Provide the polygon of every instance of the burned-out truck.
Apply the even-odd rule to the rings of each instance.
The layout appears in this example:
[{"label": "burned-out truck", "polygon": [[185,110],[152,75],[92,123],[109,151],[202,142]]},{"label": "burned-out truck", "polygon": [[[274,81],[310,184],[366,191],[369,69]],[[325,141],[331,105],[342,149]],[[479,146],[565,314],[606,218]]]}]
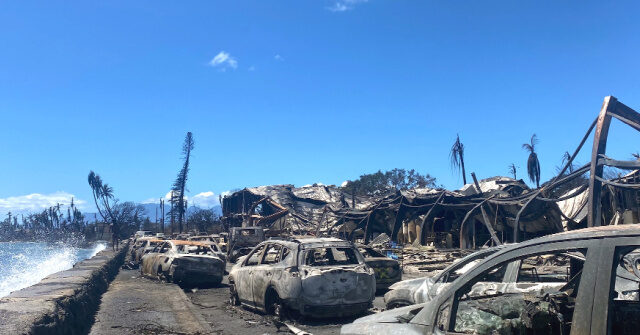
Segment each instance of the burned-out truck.
[{"label": "burned-out truck", "polygon": [[227,260],[233,264],[238,258],[246,255],[257,245],[265,240],[264,231],[262,227],[231,227],[229,235],[229,239],[227,253]]}]

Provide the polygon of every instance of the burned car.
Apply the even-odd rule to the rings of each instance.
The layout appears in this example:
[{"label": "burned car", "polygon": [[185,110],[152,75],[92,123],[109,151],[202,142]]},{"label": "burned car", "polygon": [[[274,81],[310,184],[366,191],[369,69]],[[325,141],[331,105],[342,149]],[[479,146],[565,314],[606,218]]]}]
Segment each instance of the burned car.
[{"label": "burned car", "polygon": [[226,262],[226,258],[227,256],[226,254],[221,248],[218,244],[216,239],[212,236],[206,235],[200,235],[198,236],[193,236],[188,238],[187,240],[190,241],[198,242],[206,244],[208,244],[212,249],[220,258]]},{"label": "burned car", "polygon": [[443,289],[460,276],[475,266],[483,259],[505,247],[505,245],[501,245],[495,247],[484,249],[468,255],[448,266],[433,277],[425,277],[406,280],[398,282],[390,286],[388,291],[384,296],[386,308],[390,309],[422,303],[429,301]]},{"label": "burned car", "polygon": [[255,246],[265,240],[264,233],[264,229],[261,227],[233,227],[230,229],[229,244],[228,242],[227,259],[231,262],[236,262],[239,257],[247,255]]},{"label": "burned car", "polygon": [[185,241],[181,240],[168,240],[158,245],[153,250],[142,257],[141,274],[145,276],[153,277],[183,285],[189,286],[212,285],[218,285],[222,280],[225,269],[225,263],[213,250],[210,245],[198,242]]},{"label": "burned car", "polygon": [[[341,328],[341,334],[562,334],[636,334],[640,323],[640,227],[633,225],[621,225],[590,228],[551,235],[508,246],[484,259],[475,267],[459,277],[429,302],[400,308],[361,318]],[[516,270],[515,282],[505,282],[505,272]],[[512,264],[521,264],[514,270]]]},{"label": "burned car", "polygon": [[[132,250],[132,255],[131,260],[135,263],[140,263],[143,256],[148,253],[152,251],[155,247],[164,242],[164,240],[152,238],[150,239],[145,239],[139,240],[136,244]],[[139,241],[140,243],[138,246]]]},{"label": "burned car", "polygon": [[310,238],[308,239],[268,240],[255,247],[251,252],[234,266],[229,275],[230,291],[230,302],[234,305],[242,305],[260,310],[267,313],[280,314],[285,311],[316,317],[343,316],[361,313],[371,307],[375,294],[375,272],[365,263],[364,258],[354,245],[346,241],[334,238]]},{"label": "burned car", "polygon": [[357,245],[358,249],[365,259],[365,263],[374,270],[376,279],[376,287],[378,290],[387,288],[391,285],[401,280],[402,276],[402,272],[398,261],[387,257],[377,250],[371,247],[363,245]]}]

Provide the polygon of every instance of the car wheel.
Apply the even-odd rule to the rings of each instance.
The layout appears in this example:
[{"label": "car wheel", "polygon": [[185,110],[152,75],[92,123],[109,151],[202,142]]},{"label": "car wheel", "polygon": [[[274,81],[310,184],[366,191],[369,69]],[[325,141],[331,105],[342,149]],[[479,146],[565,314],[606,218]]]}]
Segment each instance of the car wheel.
[{"label": "car wheel", "polygon": [[165,272],[163,271],[161,266],[159,266],[157,270],[157,275],[158,279],[162,282],[168,282],[168,280]]},{"label": "car wheel", "polygon": [[235,284],[231,283],[229,287],[230,287],[230,296],[229,301],[230,305],[235,306],[236,306],[240,305],[240,301],[236,290]]},{"label": "car wheel", "polygon": [[265,305],[265,310],[267,314],[275,315],[281,322],[284,318],[284,306],[276,291],[270,287],[265,294],[265,299],[264,297]]}]

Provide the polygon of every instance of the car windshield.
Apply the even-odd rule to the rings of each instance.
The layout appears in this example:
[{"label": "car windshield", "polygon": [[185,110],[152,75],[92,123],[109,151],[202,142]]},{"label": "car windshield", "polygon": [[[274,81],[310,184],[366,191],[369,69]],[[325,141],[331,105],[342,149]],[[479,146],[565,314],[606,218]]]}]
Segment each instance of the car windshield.
[{"label": "car windshield", "polygon": [[306,250],[304,255],[304,264],[311,266],[324,266],[347,265],[355,265],[360,263],[357,256],[354,248],[348,247],[320,247]]},{"label": "car windshield", "polygon": [[205,246],[183,245],[178,248],[178,253],[181,254],[186,254],[205,255],[214,255],[213,251],[210,247],[206,246]]}]

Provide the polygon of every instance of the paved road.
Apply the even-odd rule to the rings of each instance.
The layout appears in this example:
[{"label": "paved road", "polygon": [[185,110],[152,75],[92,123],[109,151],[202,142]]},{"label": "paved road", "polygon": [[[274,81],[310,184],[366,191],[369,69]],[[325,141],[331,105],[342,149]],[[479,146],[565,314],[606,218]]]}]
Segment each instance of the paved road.
[{"label": "paved road", "polygon": [[123,334],[207,334],[211,331],[199,312],[195,310],[184,293],[177,285],[163,283],[145,278],[141,278],[138,270],[121,270],[115,280],[111,283],[107,292],[103,295],[101,304],[91,331],[90,335]]}]

